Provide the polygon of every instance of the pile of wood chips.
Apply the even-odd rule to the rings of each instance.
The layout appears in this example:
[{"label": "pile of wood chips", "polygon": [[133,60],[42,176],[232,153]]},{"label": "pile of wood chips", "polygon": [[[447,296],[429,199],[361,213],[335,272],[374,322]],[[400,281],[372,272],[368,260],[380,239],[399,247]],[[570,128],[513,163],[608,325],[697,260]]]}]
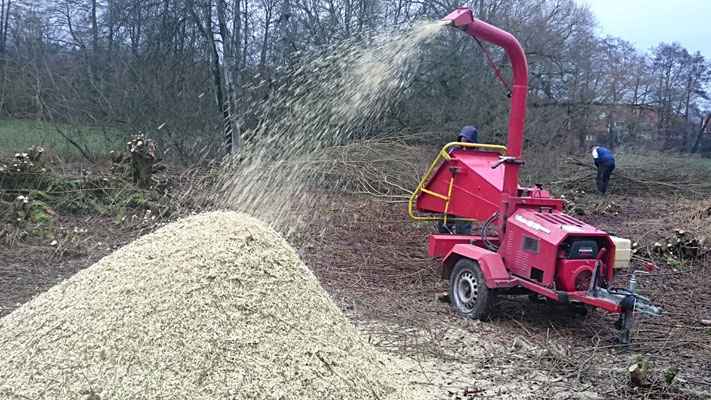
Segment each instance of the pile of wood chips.
[{"label": "pile of wood chips", "polygon": [[0,320],[0,399],[343,399],[410,399],[425,398],[412,384],[406,363],[378,352],[363,339],[335,305],[289,244],[261,221],[235,212],[212,212],[183,219],[135,241],[41,295]]}]

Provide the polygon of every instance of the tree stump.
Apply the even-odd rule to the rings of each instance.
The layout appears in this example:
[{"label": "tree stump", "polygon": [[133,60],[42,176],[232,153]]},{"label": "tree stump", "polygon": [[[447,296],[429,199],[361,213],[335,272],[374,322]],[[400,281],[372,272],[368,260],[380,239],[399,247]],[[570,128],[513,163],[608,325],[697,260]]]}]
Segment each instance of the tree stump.
[{"label": "tree stump", "polygon": [[24,153],[31,162],[35,162],[39,161],[44,151],[43,147],[33,146],[26,150],[26,153]]},{"label": "tree stump", "polygon": [[675,382],[679,369],[676,365],[672,365],[662,371],[660,375],[660,379],[664,385],[664,386],[668,388]]},{"label": "tree stump", "polygon": [[632,383],[636,386],[642,386],[646,384],[647,378],[651,370],[650,365],[641,355],[633,355],[630,359],[628,363],[628,371],[630,375],[630,379]]},{"label": "tree stump", "polygon": [[112,163],[117,164],[121,164],[124,160],[124,153],[120,151],[113,151],[113,150],[109,152],[109,157]]},{"label": "tree stump", "polygon": [[132,140],[128,143],[128,150],[130,154],[133,173],[133,182],[142,187],[149,187],[153,182],[152,173],[154,165],[156,161],[156,147],[154,141],[141,134],[134,136]]}]

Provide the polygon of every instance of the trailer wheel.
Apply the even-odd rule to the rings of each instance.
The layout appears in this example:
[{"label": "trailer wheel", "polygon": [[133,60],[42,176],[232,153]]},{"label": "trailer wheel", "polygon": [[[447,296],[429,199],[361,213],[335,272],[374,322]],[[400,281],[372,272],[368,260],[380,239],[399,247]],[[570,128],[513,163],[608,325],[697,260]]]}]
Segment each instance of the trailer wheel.
[{"label": "trailer wheel", "polygon": [[483,320],[487,318],[494,302],[496,292],[485,285],[485,278],[477,261],[466,258],[461,258],[455,265],[450,279],[449,292],[450,300],[456,314],[460,316]]}]

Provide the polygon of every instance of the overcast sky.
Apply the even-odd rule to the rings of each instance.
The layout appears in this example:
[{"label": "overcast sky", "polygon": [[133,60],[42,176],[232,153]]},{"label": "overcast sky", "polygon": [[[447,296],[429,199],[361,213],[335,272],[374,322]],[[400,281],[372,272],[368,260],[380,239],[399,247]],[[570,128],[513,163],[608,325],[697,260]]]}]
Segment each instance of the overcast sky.
[{"label": "overcast sky", "polygon": [[692,54],[699,50],[707,60],[711,60],[711,0],[577,0],[588,5],[599,21],[602,34],[616,36],[633,43],[636,47],[645,52],[651,47],[661,42],[671,43],[677,41]]}]

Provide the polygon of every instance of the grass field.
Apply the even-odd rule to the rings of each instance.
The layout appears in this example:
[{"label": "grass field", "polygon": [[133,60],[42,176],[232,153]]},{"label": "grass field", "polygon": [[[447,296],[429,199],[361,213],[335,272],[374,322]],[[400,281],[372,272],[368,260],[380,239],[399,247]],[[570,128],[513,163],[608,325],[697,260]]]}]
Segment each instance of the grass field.
[{"label": "grass field", "polygon": [[635,164],[648,163],[652,164],[662,162],[666,165],[678,165],[681,169],[685,166],[698,167],[704,167],[711,170],[711,158],[703,158],[698,156],[686,155],[687,156],[670,153],[669,154],[649,155],[636,155],[632,154],[616,155],[617,160],[619,164]]},{"label": "grass field", "polygon": [[0,153],[13,153],[22,151],[34,145],[40,146],[56,154],[64,154],[79,155],[80,151],[59,134],[57,130],[61,130],[86,149],[90,155],[115,149],[121,139],[120,134],[115,131],[103,131],[98,128],[57,124],[23,120],[0,120]]}]

